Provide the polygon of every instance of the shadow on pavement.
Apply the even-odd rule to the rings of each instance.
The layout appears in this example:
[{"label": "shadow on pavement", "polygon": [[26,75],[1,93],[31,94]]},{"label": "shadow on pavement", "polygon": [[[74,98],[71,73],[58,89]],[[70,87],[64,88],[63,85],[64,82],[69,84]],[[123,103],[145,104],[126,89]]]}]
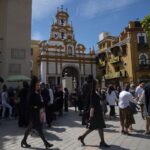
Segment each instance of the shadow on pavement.
[{"label": "shadow on pavement", "polygon": [[133,131],[137,133],[141,133],[141,134],[145,132],[145,130],[138,130],[134,129]]},{"label": "shadow on pavement", "polygon": [[[54,140],[58,141],[62,141],[63,140],[59,138],[59,137],[52,133],[48,131],[44,131],[44,135],[47,140],[54,141]],[[40,138],[37,132],[33,134],[32,137],[33,138]]]},{"label": "shadow on pavement", "polygon": [[[35,147],[31,147],[28,149],[35,150],[46,150],[46,148],[41,148]],[[47,150],[61,150],[58,148],[47,148]]]},{"label": "shadow on pavement", "polygon": [[[53,122],[52,126],[60,126],[63,127],[61,126],[74,127],[80,127],[81,129],[82,125],[81,123],[82,117],[77,114],[80,112],[75,112],[75,111],[69,108],[69,112],[65,113],[64,113],[62,117],[58,117],[57,120],[59,121]],[[69,119],[68,117],[69,114]],[[67,117],[67,122],[66,120]]]},{"label": "shadow on pavement", "polygon": [[109,132],[114,133],[118,133],[120,132],[114,129],[104,129],[104,132]]},{"label": "shadow on pavement", "polygon": [[106,150],[104,149],[109,150],[129,150],[131,149],[124,148],[120,146],[114,145],[109,145],[112,147],[108,148],[99,148],[102,150]]},{"label": "shadow on pavement", "polygon": [[132,137],[142,138],[146,139],[150,139],[150,135],[146,135],[141,133],[142,134],[132,134]]},{"label": "shadow on pavement", "polygon": [[[100,149],[102,150],[106,150],[104,149],[109,150],[131,150],[126,148],[125,148],[115,145],[109,145],[112,147],[107,148],[103,147],[105,148],[101,147]],[[95,147],[99,148],[99,145],[87,145],[85,146],[91,147]]]},{"label": "shadow on pavement", "polygon": [[48,136],[49,132],[48,134],[45,135],[47,136],[45,136],[48,141],[62,141],[62,139],[57,136],[53,134],[50,133],[50,136],[49,134]]},{"label": "shadow on pavement", "polygon": [[106,128],[121,128],[119,126],[115,126],[111,124],[106,123]]},{"label": "shadow on pavement", "polygon": [[60,133],[65,132],[67,130],[64,128],[57,128],[53,126],[48,130],[53,131]]}]

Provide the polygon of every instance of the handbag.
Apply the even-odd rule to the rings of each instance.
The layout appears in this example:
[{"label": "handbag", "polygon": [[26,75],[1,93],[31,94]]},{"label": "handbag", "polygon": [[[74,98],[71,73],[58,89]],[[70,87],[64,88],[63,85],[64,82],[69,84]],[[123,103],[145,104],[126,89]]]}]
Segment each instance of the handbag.
[{"label": "handbag", "polygon": [[137,108],[136,104],[132,103],[133,102],[129,102],[129,106],[131,111],[133,114],[137,114],[137,109],[135,108]]}]

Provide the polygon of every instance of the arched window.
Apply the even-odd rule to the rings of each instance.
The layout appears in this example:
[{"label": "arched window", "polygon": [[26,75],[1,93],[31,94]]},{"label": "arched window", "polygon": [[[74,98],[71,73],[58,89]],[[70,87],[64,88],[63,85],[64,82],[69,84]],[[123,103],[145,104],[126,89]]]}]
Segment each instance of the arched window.
[{"label": "arched window", "polygon": [[68,46],[68,55],[73,55],[73,51],[71,46]]},{"label": "arched window", "polygon": [[144,64],[142,65],[148,64],[148,55],[144,53],[143,53],[139,55],[139,64]]}]

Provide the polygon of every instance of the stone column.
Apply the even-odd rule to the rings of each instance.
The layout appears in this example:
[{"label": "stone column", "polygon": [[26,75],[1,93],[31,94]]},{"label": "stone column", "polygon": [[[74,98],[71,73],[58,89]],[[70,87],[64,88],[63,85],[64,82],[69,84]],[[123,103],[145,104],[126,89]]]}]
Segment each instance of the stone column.
[{"label": "stone column", "polygon": [[46,63],[47,62],[43,61],[41,63],[41,71],[40,69],[41,73],[41,82],[47,83],[46,82],[46,70],[47,66],[46,68]]}]

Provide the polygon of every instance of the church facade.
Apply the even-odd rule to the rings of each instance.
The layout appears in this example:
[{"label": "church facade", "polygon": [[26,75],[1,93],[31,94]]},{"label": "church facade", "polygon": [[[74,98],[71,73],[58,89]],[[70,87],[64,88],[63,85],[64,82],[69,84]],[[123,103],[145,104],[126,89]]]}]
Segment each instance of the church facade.
[{"label": "church facade", "polygon": [[42,82],[49,83],[53,85],[61,85],[63,79],[69,77],[76,86],[80,87],[88,75],[91,74],[95,77],[96,75],[96,68],[95,55],[94,50],[90,50],[89,54],[86,54],[86,49],[84,45],[77,42],[75,38],[74,33],[73,27],[71,23],[69,23],[69,15],[67,11],[63,9],[63,7],[57,9],[56,18],[52,25],[51,26],[51,30],[49,39],[45,41],[41,41],[39,44],[40,56],[38,61],[39,63],[40,71],[39,69],[40,78]]}]

